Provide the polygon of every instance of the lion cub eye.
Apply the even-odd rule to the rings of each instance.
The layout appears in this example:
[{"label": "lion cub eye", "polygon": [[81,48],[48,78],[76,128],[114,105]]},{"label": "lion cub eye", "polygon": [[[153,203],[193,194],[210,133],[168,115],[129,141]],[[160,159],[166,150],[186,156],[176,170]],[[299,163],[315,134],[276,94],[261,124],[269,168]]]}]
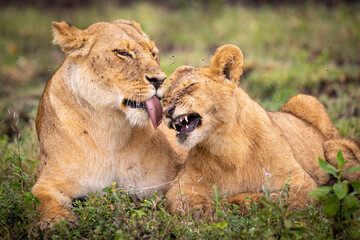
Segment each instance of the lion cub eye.
[{"label": "lion cub eye", "polygon": [[130,53],[124,50],[116,49],[114,49],[113,52],[114,52],[120,57],[127,57],[133,59],[133,55]]},{"label": "lion cub eye", "polygon": [[155,59],[157,55],[156,53],[152,53],[152,55]]}]

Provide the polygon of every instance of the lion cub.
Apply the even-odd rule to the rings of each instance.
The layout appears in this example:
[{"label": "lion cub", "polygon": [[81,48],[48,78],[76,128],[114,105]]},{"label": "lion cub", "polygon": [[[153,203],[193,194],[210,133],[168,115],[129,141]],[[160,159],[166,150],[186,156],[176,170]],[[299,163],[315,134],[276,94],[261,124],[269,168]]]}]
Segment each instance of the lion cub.
[{"label": "lion cub", "polygon": [[[167,126],[177,131],[177,139],[180,144],[190,149],[184,168],[176,177],[177,183],[172,186],[166,196],[168,200],[166,207],[172,212],[192,212],[195,216],[212,215],[212,186],[216,185],[220,192],[226,191],[230,202],[237,202],[250,196],[260,200],[265,183],[265,176],[270,176],[270,191],[275,193],[284,186],[290,175],[290,195],[288,202],[293,209],[303,207],[308,201],[307,196],[310,191],[325,183],[329,180],[329,175],[324,173],[318,166],[318,157],[324,158],[323,144],[326,142],[329,146],[333,144],[332,139],[340,138],[324,107],[316,98],[305,95],[298,95],[292,98],[285,105],[280,112],[270,112],[265,110],[247,95],[238,85],[243,65],[243,55],[238,47],[231,45],[225,45],[217,49],[211,61],[210,67],[195,68],[187,66],[178,68],[172,75],[170,79],[172,83],[169,90],[165,95],[164,106]],[[334,160],[330,146],[328,156]]]},{"label": "lion cub", "polygon": [[162,109],[159,99],[163,97],[166,76],[159,64],[159,52],[155,45],[142,30],[137,22],[125,20],[120,20],[113,22],[100,22],[92,25],[84,31],[64,22],[53,22],[54,43],[59,44],[66,55],[63,63],[48,82],[39,105],[36,121],[36,128],[40,144],[40,156],[41,162],[38,169],[38,179],[32,190],[33,194],[40,199],[38,210],[41,215],[41,228],[51,228],[58,219],[66,219],[75,222],[77,218],[70,210],[72,199],[86,196],[116,182],[118,187],[129,189],[137,198],[147,197],[155,192],[165,193],[179,170],[180,160],[162,132],[156,129],[162,118]]}]

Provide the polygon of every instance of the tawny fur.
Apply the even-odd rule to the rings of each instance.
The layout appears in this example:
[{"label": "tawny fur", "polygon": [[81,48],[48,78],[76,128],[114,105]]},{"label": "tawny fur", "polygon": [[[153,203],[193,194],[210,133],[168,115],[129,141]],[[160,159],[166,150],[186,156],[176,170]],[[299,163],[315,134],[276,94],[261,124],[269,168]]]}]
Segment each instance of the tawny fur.
[{"label": "tawny fur", "polygon": [[32,190],[33,194],[39,198],[40,204],[37,209],[41,215],[41,228],[52,227],[57,220],[65,219],[76,222],[76,216],[69,210],[73,198],[85,197],[88,193],[101,192],[103,188],[116,182],[118,187],[127,189],[135,196],[139,198],[147,197],[156,191],[164,194],[177,173],[181,162],[162,132],[153,130],[148,113],[145,109],[133,109],[122,102],[126,99],[142,102],[155,95],[161,98],[165,89],[165,83],[157,90],[145,77],[165,78],[166,76],[159,65],[158,49],[143,32],[136,22],[125,20],[120,20],[109,23],[101,22],[92,25],[85,30],[81,30],[64,22],[53,22],[54,43],[59,44],[66,55],[65,60],[47,84],[40,103],[36,120],[36,128],[40,144],[40,154],[41,162],[38,169],[38,179]]},{"label": "tawny fur", "polygon": [[[338,164],[336,158],[339,149],[342,151],[344,158],[347,162],[343,167],[343,171],[346,171],[348,168],[358,166],[360,161],[360,140],[348,139],[340,138],[338,139],[332,139],[327,141],[323,143],[324,151],[326,160],[337,168]],[[357,172],[351,172],[343,176],[343,179],[351,181],[360,181],[360,174]]]},{"label": "tawny fur", "polygon": [[[266,186],[265,175],[269,176],[269,191],[275,194],[282,189],[290,176],[290,195],[288,202],[292,209],[298,209],[306,205],[310,201],[307,197],[310,191],[328,182],[330,176],[322,171],[318,165],[318,157],[324,158],[323,144],[329,143],[329,139],[339,138],[339,134],[330,119],[324,107],[316,98],[301,94],[292,98],[285,105],[280,112],[270,112],[265,110],[245,93],[238,85],[239,78],[242,72],[243,56],[239,48],[232,45],[225,45],[217,49],[212,59],[210,67],[195,68],[187,66],[181,67],[174,72],[170,78],[172,82],[169,91],[165,94],[164,105],[167,125],[171,126],[171,120],[185,114],[198,113],[201,117],[201,125],[192,132],[177,135],[178,141],[185,147],[190,148],[185,167],[176,177],[176,181],[166,195],[169,200],[165,206],[172,212],[190,212],[197,216],[209,215],[213,214],[211,198],[213,194],[212,186],[216,185],[220,193],[225,192],[232,203],[242,201],[249,195],[257,199],[261,198],[264,186]],[[358,148],[354,147],[356,153]]]}]

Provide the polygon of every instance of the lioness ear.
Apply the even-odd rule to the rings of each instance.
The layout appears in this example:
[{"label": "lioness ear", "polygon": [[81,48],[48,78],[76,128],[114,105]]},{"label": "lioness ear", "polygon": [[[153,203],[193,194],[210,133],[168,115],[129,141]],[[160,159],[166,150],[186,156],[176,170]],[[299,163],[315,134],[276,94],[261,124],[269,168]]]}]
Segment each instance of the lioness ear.
[{"label": "lioness ear", "polygon": [[61,46],[63,52],[68,56],[73,58],[82,57],[86,56],[90,50],[92,43],[91,38],[84,31],[77,28],[66,22],[62,21],[63,22],[52,22],[53,30],[53,43]]},{"label": "lioness ear", "polygon": [[225,77],[231,81],[236,82],[238,81],[242,73],[243,63],[243,55],[240,49],[234,45],[223,45],[216,50],[215,54],[212,58],[210,66],[211,73],[215,75],[225,75]]}]

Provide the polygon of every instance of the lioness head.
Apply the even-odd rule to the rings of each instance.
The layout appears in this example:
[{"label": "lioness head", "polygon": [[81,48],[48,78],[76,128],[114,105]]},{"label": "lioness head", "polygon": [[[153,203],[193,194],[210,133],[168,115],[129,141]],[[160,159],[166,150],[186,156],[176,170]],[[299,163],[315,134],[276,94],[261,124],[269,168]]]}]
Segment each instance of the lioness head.
[{"label": "lioness head", "polygon": [[170,76],[171,84],[169,90],[165,93],[164,108],[165,121],[168,127],[176,130],[179,143],[185,147],[190,148],[201,142],[221,124],[234,117],[233,113],[235,107],[233,103],[234,90],[237,89],[240,76],[242,74],[243,58],[242,52],[238,47],[231,45],[224,45],[216,50],[216,52],[211,61],[210,67],[205,67],[195,68],[187,66],[180,67]]},{"label": "lioness head", "polygon": [[155,128],[161,120],[162,109],[158,98],[162,98],[165,90],[164,81],[166,77],[159,64],[159,52],[155,45],[142,30],[137,22],[126,20],[120,20],[113,22],[102,22],[94,24],[83,31],[65,22],[53,22],[54,43],[59,44],[66,55],[66,61],[70,61],[67,78],[68,84],[76,98],[95,109],[102,109],[107,108],[118,109],[123,112],[131,125],[143,126],[147,125],[150,116]]}]

